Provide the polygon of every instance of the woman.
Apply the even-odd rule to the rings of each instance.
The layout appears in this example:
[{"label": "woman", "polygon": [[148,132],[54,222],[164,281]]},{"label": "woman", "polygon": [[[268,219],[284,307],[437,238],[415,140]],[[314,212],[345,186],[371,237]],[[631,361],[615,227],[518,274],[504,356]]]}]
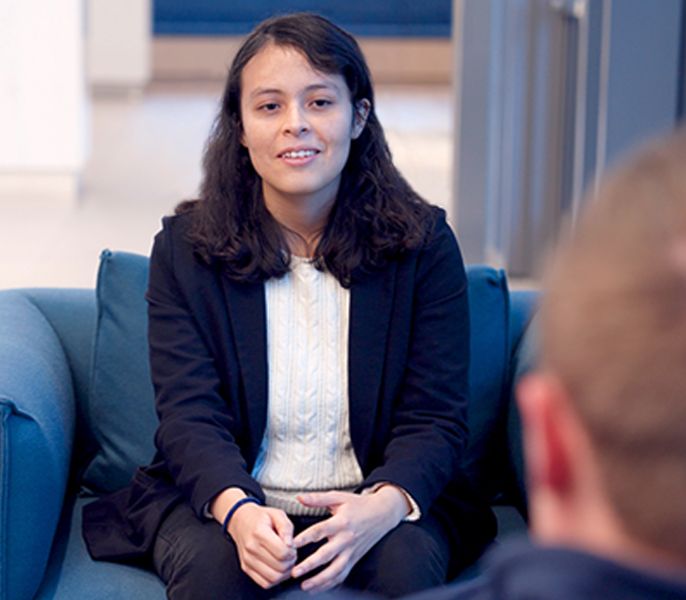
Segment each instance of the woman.
[{"label": "woman", "polygon": [[100,559],[150,561],[165,582],[169,598],[270,597],[296,583],[306,590],[318,591],[342,584],[395,597],[444,582],[450,569],[474,554],[482,540],[469,539],[464,522],[475,515],[455,485],[466,438],[465,420],[469,340],[466,277],[457,244],[441,212],[420,199],[394,168],[375,109],[368,68],[354,39],[329,21],[309,13],[265,20],[246,40],[231,66],[220,111],[206,150],[200,200],[181,204],[156,238],[151,259],[148,296],[150,356],[159,420],[154,464],[139,470],[128,488],[86,507],[84,533],[92,555]]}]

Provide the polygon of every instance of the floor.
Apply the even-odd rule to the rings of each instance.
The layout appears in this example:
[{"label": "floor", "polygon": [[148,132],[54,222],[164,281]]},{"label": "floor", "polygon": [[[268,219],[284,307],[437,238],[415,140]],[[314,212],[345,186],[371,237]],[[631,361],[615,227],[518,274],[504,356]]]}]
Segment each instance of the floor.
[{"label": "floor", "polygon": [[[176,84],[154,84],[143,93],[128,95],[96,95],[92,100],[91,152],[83,174],[80,198],[72,205],[16,198],[0,198],[0,288],[23,287],[94,287],[99,253],[105,248],[147,254],[162,216],[171,212],[178,201],[195,196],[201,176],[200,160],[203,146],[217,106],[220,90],[215,84],[194,85]],[[447,86],[382,86],[377,89],[377,112],[386,132],[397,166],[419,193],[432,202],[451,210],[452,120],[451,89]]]}]

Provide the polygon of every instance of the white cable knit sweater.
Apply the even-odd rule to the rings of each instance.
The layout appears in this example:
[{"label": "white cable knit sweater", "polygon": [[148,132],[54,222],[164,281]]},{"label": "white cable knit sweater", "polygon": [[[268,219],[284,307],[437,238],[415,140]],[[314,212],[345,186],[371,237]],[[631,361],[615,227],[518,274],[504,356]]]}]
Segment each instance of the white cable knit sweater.
[{"label": "white cable knit sweater", "polygon": [[269,391],[268,416],[264,439],[252,474],[264,489],[269,506],[277,507],[293,515],[326,515],[325,509],[306,509],[294,497],[304,491],[353,490],[362,482],[363,476],[351,443],[349,424],[348,379],[348,335],[350,294],[330,273],[318,271],[307,259],[294,257],[291,271],[281,279],[270,279],[265,285],[267,316]]}]

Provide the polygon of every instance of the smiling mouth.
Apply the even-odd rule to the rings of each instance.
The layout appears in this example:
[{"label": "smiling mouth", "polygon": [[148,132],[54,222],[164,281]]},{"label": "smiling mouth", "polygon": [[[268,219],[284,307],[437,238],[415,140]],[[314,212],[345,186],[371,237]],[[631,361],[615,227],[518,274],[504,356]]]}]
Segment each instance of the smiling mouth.
[{"label": "smiling mouth", "polygon": [[279,155],[280,158],[293,159],[299,159],[308,158],[317,154],[319,154],[319,150],[309,149],[308,150],[288,151],[284,152]]}]

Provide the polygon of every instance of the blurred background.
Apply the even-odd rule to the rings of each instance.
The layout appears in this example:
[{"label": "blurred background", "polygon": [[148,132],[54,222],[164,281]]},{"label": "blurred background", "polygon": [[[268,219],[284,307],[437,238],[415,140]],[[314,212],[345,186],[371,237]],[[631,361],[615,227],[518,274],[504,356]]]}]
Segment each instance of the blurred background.
[{"label": "blurred background", "polygon": [[320,12],[356,35],[370,64],[377,90],[377,108],[398,167],[421,195],[446,209],[468,262],[504,267],[513,278],[528,285],[565,219],[574,219],[583,203],[583,194],[617,158],[643,140],[674,128],[683,116],[686,97],[684,80],[686,13],[683,0],[353,0],[347,2],[294,0],[2,0],[0,4],[0,288],[27,286],[94,286],[99,252],[105,248],[147,254],[162,216],[171,212],[177,202],[197,195],[203,146],[216,111],[226,70],[243,36],[260,20],[275,14],[301,10]]}]

